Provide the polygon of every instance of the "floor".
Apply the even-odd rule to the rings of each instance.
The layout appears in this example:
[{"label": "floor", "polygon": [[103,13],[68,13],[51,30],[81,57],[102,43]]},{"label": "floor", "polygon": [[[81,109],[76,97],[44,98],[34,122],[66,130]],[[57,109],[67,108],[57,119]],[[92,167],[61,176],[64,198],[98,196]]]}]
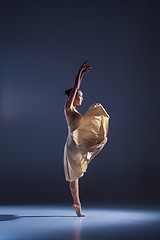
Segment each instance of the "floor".
[{"label": "floor", "polygon": [[71,240],[84,240],[93,239],[99,240],[103,239],[112,240],[126,239],[130,240],[134,239],[156,240],[160,240],[160,210],[120,209],[116,209],[91,207],[83,208],[83,212],[87,217],[77,217],[71,206],[53,206],[0,206],[0,240],[43,240],[41,239],[48,240],[60,239]]}]

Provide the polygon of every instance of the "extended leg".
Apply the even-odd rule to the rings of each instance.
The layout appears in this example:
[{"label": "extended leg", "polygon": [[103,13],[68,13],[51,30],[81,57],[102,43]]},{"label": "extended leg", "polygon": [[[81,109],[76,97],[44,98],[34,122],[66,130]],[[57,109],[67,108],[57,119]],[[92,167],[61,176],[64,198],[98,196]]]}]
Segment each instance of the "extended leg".
[{"label": "extended leg", "polygon": [[91,157],[88,161],[88,165],[92,159],[102,150],[107,141],[105,141],[103,145],[99,148],[97,148]]}]

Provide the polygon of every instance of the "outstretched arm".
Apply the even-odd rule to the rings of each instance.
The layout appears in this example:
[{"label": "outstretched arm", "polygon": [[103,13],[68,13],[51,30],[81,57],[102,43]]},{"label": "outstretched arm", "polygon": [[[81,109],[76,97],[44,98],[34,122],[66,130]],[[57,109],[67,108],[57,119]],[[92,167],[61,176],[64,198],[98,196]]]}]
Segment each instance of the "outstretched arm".
[{"label": "outstretched arm", "polygon": [[79,89],[83,75],[87,72],[92,68],[91,66],[87,65],[88,60],[86,60],[82,65],[79,70],[75,80],[73,84],[73,87],[68,99],[66,103],[66,107],[68,108],[72,108],[73,107],[73,103],[78,89]]}]

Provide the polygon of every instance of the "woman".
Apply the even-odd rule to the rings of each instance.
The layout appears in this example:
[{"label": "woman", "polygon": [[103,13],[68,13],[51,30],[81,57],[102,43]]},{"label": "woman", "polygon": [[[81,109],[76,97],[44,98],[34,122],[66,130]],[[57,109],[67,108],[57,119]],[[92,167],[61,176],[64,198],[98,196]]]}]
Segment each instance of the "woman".
[{"label": "woman", "polygon": [[72,88],[66,90],[65,93],[68,97],[68,99],[65,104],[64,112],[68,126],[69,135],[68,135],[64,150],[64,169],[66,180],[70,182],[69,184],[74,203],[72,206],[76,212],[79,217],[84,217],[85,215],[81,213],[81,204],[79,196],[79,178],[83,176],[90,162],[102,149],[107,141],[107,137],[108,125],[109,116],[102,106],[101,104],[93,104],[89,109],[83,117],[76,109],[76,105],[77,106],[81,105],[83,100],[83,92],[79,89],[83,75],[93,68],[87,64],[88,60],[86,60],[81,67],[78,72],[77,76],[75,80]]}]

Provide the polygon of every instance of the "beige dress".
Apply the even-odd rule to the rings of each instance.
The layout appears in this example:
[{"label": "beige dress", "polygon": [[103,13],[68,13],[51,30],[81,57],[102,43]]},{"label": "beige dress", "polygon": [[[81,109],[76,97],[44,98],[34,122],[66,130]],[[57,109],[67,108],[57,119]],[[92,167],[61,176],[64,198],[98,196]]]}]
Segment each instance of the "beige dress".
[{"label": "beige dress", "polygon": [[64,170],[66,181],[70,182],[83,176],[88,166],[88,161],[91,157],[95,150],[104,144],[105,141],[107,141],[107,135],[109,123],[109,119],[110,117],[103,107],[99,102],[95,104],[91,105],[83,117],[80,113],[77,116],[68,128],[68,136],[65,144],[64,151]]}]

